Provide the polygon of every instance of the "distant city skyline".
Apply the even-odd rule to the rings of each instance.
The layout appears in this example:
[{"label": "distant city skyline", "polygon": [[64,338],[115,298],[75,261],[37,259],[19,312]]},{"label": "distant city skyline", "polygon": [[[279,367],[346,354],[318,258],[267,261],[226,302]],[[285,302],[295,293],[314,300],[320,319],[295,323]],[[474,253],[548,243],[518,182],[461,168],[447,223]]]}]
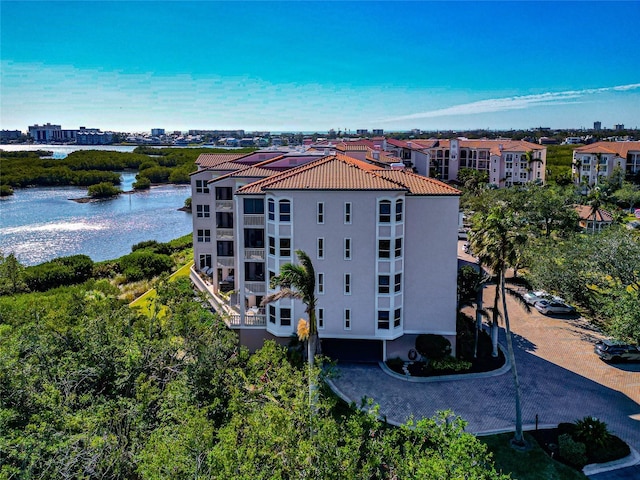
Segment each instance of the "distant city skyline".
[{"label": "distant city skyline", "polygon": [[620,123],[631,129],[640,127],[640,3],[634,2],[329,2],[24,2],[1,0],[0,128],[25,131],[28,125],[51,123],[68,128],[87,127],[133,133],[151,130],[230,129],[281,131],[314,131],[371,129],[398,130],[530,129],[540,126],[555,128],[591,128],[596,120],[606,129]]}]

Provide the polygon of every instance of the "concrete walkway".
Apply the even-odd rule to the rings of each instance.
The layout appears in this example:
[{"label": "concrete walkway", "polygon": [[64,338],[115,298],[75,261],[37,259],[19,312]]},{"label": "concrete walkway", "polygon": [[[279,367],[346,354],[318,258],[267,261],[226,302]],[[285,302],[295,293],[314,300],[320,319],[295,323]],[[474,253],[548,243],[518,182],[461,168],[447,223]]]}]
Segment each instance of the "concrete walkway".
[{"label": "concrete walkway", "polygon": [[[599,360],[593,351],[593,342],[602,336],[580,318],[547,317],[534,310],[529,314],[513,300],[509,298],[508,305],[514,338],[515,356],[521,384],[523,422],[526,428],[534,428],[537,419],[539,425],[556,425],[560,422],[572,422],[587,416],[594,416],[607,423],[609,430],[624,440],[636,451],[640,451],[640,364],[609,365]],[[380,406],[380,414],[393,423],[402,423],[411,418],[431,417],[439,410],[451,410],[468,422],[467,431],[477,434],[514,430],[515,415],[513,379],[510,371],[488,378],[471,378],[455,381],[440,381],[425,383],[414,383],[390,376],[377,365],[357,364],[340,364],[338,368],[338,377],[331,382],[338,393],[358,404],[362,398],[370,398]],[[485,301],[490,301],[494,293],[488,287],[485,292]],[[474,261],[459,249],[460,260]],[[506,345],[503,331],[501,331],[501,344]]]}]

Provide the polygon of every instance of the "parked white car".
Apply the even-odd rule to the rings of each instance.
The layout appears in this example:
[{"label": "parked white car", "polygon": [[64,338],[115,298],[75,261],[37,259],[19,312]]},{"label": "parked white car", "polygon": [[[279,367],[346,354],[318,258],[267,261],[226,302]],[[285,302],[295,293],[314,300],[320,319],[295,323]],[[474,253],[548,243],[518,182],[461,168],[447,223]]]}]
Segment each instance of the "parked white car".
[{"label": "parked white car", "polygon": [[544,314],[570,314],[575,312],[575,308],[561,301],[553,300],[541,300],[536,302],[534,306],[538,311]]}]

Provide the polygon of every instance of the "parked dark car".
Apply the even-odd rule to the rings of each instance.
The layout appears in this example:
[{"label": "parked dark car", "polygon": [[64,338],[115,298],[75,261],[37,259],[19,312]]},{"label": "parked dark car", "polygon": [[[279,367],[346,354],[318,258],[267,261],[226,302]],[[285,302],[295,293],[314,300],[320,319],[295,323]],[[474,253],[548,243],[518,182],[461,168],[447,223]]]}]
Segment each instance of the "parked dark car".
[{"label": "parked dark car", "polygon": [[604,340],[596,342],[594,349],[595,352],[602,360],[614,363],[624,361],[640,361],[640,349],[638,346],[634,345],[617,342],[610,340]]}]

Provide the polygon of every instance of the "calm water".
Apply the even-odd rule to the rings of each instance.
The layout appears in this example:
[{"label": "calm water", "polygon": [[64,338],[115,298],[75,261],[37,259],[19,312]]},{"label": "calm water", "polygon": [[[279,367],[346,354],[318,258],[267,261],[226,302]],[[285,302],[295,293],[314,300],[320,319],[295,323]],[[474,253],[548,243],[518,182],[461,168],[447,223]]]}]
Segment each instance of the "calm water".
[{"label": "calm water", "polygon": [[[159,186],[145,192],[121,195],[115,199],[84,203],[77,203],[68,199],[86,196],[87,188],[67,187],[16,189],[13,196],[0,199],[0,248],[4,254],[13,252],[24,265],[37,264],[59,256],[85,254],[98,261],[117,258],[130,252],[133,245],[146,240],[168,241],[191,232],[192,228],[191,214],[178,210],[191,193],[189,186]],[[123,173],[120,188],[128,191],[136,177],[134,173]]]},{"label": "calm water", "polygon": [[60,159],[64,158],[72,152],[79,150],[102,150],[124,152],[132,152],[137,147],[135,146],[103,145],[88,146],[76,145],[48,145],[36,144],[30,145],[18,144],[0,144],[0,150],[11,151],[30,151],[41,150],[53,152],[53,158]]}]

